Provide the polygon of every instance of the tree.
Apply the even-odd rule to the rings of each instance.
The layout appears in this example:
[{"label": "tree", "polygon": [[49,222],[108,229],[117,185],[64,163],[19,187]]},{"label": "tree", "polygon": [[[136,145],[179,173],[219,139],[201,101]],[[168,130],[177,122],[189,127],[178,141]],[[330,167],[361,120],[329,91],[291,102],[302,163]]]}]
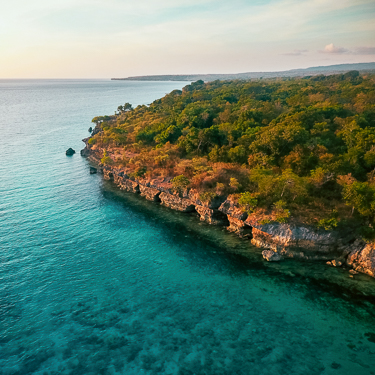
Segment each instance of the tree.
[{"label": "tree", "polygon": [[127,112],[128,111],[132,111],[133,109],[132,105],[128,102],[123,105],[117,106],[119,107],[117,109],[119,113]]},{"label": "tree", "polygon": [[347,205],[352,206],[352,212],[356,209],[361,216],[367,217],[373,220],[375,215],[375,187],[366,182],[353,181],[355,182],[343,185],[343,191],[342,195]]},{"label": "tree", "polygon": [[238,201],[239,205],[242,207],[243,211],[249,214],[253,212],[256,207],[258,203],[257,194],[252,193],[248,192],[244,192],[243,194],[242,192]]}]

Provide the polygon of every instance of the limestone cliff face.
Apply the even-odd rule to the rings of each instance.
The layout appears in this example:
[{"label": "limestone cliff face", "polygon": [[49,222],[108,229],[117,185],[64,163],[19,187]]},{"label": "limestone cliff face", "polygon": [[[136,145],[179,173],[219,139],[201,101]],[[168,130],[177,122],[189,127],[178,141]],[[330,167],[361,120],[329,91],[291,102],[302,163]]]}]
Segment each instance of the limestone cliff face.
[{"label": "limestone cliff face", "polygon": [[221,212],[219,210],[210,208],[207,206],[196,205],[195,208],[198,213],[199,213],[200,217],[200,219],[214,225],[220,225],[227,226],[229,223],[227,217]]},{"label": "limestone cliff face", "polygon": [[179,195],[162,192],[160,195],[161,204],[172,209],[182,212],[194,212],[195,210],[195,206],[192,201],[186,198],[181,198]]},{"label": "limestone cliff face", "polygon": [[201,220],[213,225],[221,225],[225,226],[229,225],[228,219],[225,214],[218,210],[220,206],[225,199],[225,197],[221,196],[217,196],[212,199],[205,201],[201,199],[198,191],[194,189],[190,189],[187,193],[187,197],[192,201],[195,206],[196,211],[199,213]]},{"label": "limestone cliff face", "polygon": [[114,175],[112,170],[108,168],[104,168],[103,171],[103,175],[104,179],[112,181],[114,181]]},{"label": "limestone cliff face", "polygon": [[241,208],[240,208],[236,199],[232,194],[219,206],[218,210],[227,216],[229,223],[228,230],[237,234],[243,238],[252,238],[252,227],[245,224],[245,221],[248,215],[247,213],[243,212]]},{"label": "limestone cliff face", "polygon": [[277,223],[261,224],[259,216],[253,215],[249,215],[245,222],[246,225],[252,226],[253,237],[251,241],[255,246],[270,249],[284,257],[305,259],[310,260],[327,260],[335,258],[345,260],[355,239],[354,234],[348,231],[345,235],[336,231],[326,231],[302,225]]},{"label": "limestone cliff face", "polygon": [[157,202],[161,202],[160,201],[159,195],[161,194],[161,191],[155,188],[148,187],[144,185],[139,184],[139,188],[141,196],[143,196],[148,200]]},{"label": "limestone cliff face", "polygon": [[356,271],[375,277],[375,243],[367,244],[360,240],[356,240],[354,234],[349,231],[345,234],[334,231],[326,231],[300,224],[283,224],[275,222],[265,223],[265,215],[253,213],[249,215],[242,210],[238,203],[235,194],[227,197],[217,197],[206,202],[201,199],[198,191],[192,189],[177,193],[172,190],[171,178],[161,178],[149,180],[143,178],[131,179],[125,169],[101,165],[100,160],[102,154],[101,150],[91,150],[88,144],[88,139],[85,139],[86,147],[81,151],[81,155],[87,157],[94,163],[98,165],[98,172],[102,172],[105,179],[113,181],[122,190],[140,194],[150,201],[158,202],[167,207],[185,213],[196,212],[200,215],[200,219],[214,225],[226,226],[228,230],[237,234],[241,237],[251,239],[251,243],[258,247],[264,248],[263,257],[269,261],[278,261],[284,258],[295,258],[309,260],[330,260],[335,259],[348,265]]}]

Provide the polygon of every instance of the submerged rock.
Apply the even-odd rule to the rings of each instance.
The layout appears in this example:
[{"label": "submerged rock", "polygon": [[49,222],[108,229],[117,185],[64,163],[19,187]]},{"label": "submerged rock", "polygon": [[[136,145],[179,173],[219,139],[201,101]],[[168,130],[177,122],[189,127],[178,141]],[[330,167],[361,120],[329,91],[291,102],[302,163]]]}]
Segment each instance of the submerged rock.
[{"label": "submerged rock", "polygon": [[275,252],[271,250],[264,250],[262,253],[263,258],[267,260],[268,261],[279,261],[283,259],[281,255],[276,252]]},{"label": "submerged rock", "polygon": [[333,267],[340,267],[344,264],[343,263],[342,261],[337,259],[333,259],[332,261],[327,261],[326,264]]},{"label": "submerged rock", "polygon": [[332,266],[337,267],[341,267],[343,264],[343,262],[339,260],[334,259],[334,260],[331,261]]},{"label": "submerged rock", "polygon": [[88,132],[92,133],[91,132],[93,131],[92,127],[89,127]]},{"label": "submerged rock", "polygon": [[70,148],[69,147],[66,151],[66,155],[69,156],[71,156],[75,154],[76,152],[74,149]]},{"label": "submerged rock", "polygon": [[96,174],[97,172],[97,168],[93,167],[90,167],[90,174]]}]

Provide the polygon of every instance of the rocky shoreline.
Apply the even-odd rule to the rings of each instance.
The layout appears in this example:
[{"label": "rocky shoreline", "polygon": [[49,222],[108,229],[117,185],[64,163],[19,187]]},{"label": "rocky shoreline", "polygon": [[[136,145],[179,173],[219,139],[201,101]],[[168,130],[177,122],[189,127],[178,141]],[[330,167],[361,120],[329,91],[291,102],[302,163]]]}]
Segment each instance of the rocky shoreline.
[{"label": "rocky shoreline", "polygon": [[87,138],[83,140],[87,146],[81,151],[81,155],[87,158],[97,166],[97,171],[103,173],[104,179],[112,181],[122,190],[139,194],[147,199],[183,213],[197,213],[201,219],[210,224],[225,226],[230,231],[251,242],[251,244],[264,249],[262,253],[264,259],[268,261],[279,261],[285,258],[294,258],[306,260],[325,261],[331,266],[347,265],[350,269],[351,275],[359,272],[375,277],[375,243],[366,243],[362,240],[356,238],[354,233],[348,232],[344,234],[337,231],[326,231],[298,224],[264,223],[264,217],[254,214],[249,215],[241,210],[233,196],[219,197],[207,202],[200,200],[198,191],[191,189],[179,192],[172,191],[171,178],[161,178],[152,180],[130,177],[126,169],[100,164],[101,154],[99,150],[92,150]]}]

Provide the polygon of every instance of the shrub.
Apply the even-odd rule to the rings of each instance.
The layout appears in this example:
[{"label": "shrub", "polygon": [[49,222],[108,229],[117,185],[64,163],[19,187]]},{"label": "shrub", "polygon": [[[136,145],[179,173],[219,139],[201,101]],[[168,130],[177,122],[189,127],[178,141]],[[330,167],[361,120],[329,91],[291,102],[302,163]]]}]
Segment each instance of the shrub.
[{"label": "shrub", "polygon": [[199,196],[199,199],[203,202],[208,203],[208,204],[212,202],[212,200],[216,198],[216,193],[212,191],[204,191],[206,192],[202,192]]},{"label": "shrub", "polygon": [[173,189],[178,192],[181,192],[187,188],[190,183],[189,179],[183,175],[179,175],[179,176],[174,177],[171,182],[172,182]]},{"label": "shrub", "polygon": [[241,186],[236,178],[232,177],[233,178],[230,178],[229,186],[235,191],[239,190]]},{"label": "shrub", "polygon": [[138,178],[140,177],[144,177],[144,176],[147,171],[147,167],[143,166],[142,167],[138,167],[134,172],[130,173],[130,177]]},{"label": "shrub", "polygon": [[101,159],[101,163],[105,165],[109,165],[113,164],[113,160],[111,158],[108,154],[106,150],[105,150],[103,154],[103,158]]},{"label": "shrub", "polygon": [[241,193],[240,197],[238,201],[238,202],[242,208],[243,211],[249,213],[247,214],[251,214],[254,210],[256,207],[258,203],[257,195],[249,192],[243,192],[245,193]]},{"label": "shrub", "polygon": [[330,216],[330,217],[319,220],[318,224],[318,228],[323,228],[326,230],[331,230],[338,226],[339,223],[338,214],[337,210],[333,210]]},{"label": "shrub", "polygon": [[274,205],[275,212],[276,216],[275,221],[279,222],[280,223],[285,223],[287,222],[289,217],[290,217],[290,212],[289,210],[285,208],[286,202],[282,200],[278,200]]},{"label": "shrub", "polygon": [[319,220],[318,224],[318,228],[323,228],[326,230],[331,230],[336,227],[338,226],[339,220],[336,218],[327,218]]}]

